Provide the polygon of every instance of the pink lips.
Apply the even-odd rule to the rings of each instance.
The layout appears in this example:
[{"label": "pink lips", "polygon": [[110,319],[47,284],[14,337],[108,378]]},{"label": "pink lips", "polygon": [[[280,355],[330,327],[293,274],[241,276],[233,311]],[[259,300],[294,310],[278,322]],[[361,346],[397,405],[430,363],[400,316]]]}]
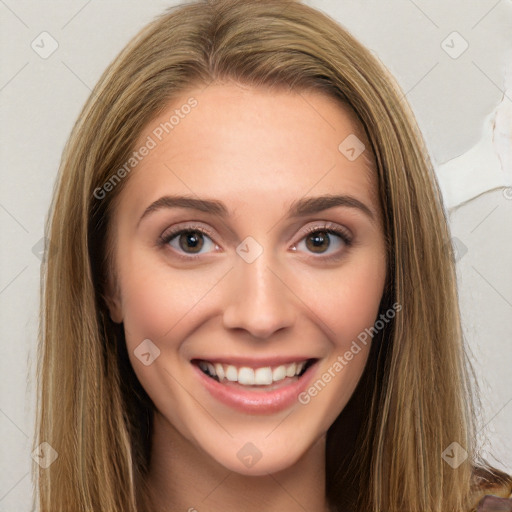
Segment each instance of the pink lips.
[{"label": "pink lips", "polygon": [[[286,385],[283,380],[279,388],[267,391],[262,387],[257,390],[251,390],[249,386],[243,386],[235,383],[223,384],[208,376],[196,365],[192,364],[193,369],[202,384],[213,397],[222,403],[245,413],[256,414],[271,414],[286,409],[299,400],[297,396],[307,388],[315,372],[318,360],[316,360],[305,372],[301,377],[289,378]],[[301,360],[305,360],[308,358],[300,358],[293,360],[272,358],[274,359],[260,360],[256,363],[252,360],[230,359],[229,363],[240,365],[245,365],[250,367],[275,366]],[[211,362],[226,362],[222,360],[206,359]]]}]

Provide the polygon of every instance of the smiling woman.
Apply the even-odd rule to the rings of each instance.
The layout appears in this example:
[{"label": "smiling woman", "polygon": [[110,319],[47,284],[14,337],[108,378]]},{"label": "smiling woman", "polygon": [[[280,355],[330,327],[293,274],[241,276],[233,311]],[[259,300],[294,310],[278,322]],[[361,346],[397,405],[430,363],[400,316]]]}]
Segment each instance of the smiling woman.
[{"label": "smiling woman", "polygon": [[[203,90],[186,91],[198,98],[198,109],[143,161],[125,185],[112,216],[110,246],[114,247],[110,264],[115,273],[107,299],[113,320],[124,324],[128,353],[137,378],[155,405],[149,481],[161,503],[178,510],[193,503],[193,486],[186,475],[192,466],[199,482],[232,470],[233,476],[215,492],[218,503],[237,505],[236,490],[248,487],[244,494],[261,510],[258,496],[273,497],[266,509],[293,510],[289,495],[277,490],[272,479],[254,477],[278,474],[288,482],[286,489],[310,510],[325,510],[324,486],[317,485],[307,494],[300,489],[322,478],[325,446],[324,435],[350,398],[364,368],[369,345],[317,399],[304,406],[296,399],[350,344],[365,328],[372,326],[378,314],[386,275],[386,254],[375,181],[365,158],[350,161],[338,151],[339,143],[357,128],[336,101],[319,93],[272,90],[214,82]],[[143,339],[158,347],[159,356],[151,366],[140,365],[135,351]],[[183,193],[192,190],[198,199],[173,199],[161,194]],[[261,455],[259,462],[247,465],[239,458],[246,448],[250,456]],[[144,140],[158,118],[139,135]],[[171,457],[169,447],[187,456]],[[203,198],[217,198],[213,204]],[[176,483],[169,486],[169,475]]]},{"label": "smiling woman", "polygon": [[43,275],[38,424],[34,445],[47,442],[59,456],[48,468],[34,467],[41,511],[283,511],[456,512],[474,510],[485,494],[510,495],[512,480],[478,458],[473,421],[472,392],[461,332],[453,258],[440,193],[415,121],[392,78],[375,58],[339,25],[321,13],[296,1],[211,0],[195,2],[171,9],[141,31],[105,72],[82,112],[65,149],[47,227],[50,246]]}]

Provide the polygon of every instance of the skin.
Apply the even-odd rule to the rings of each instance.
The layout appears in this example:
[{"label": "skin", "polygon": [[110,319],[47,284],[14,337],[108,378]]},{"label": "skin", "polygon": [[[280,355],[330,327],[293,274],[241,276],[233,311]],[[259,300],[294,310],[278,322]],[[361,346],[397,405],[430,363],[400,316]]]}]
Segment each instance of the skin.
[{"label": "skin", "polygon": [[[116,288],[113,284],[108,303],[113,321],[124,323],[128,352],[137,377],[156,406],[149,483],[161,510],[256,511],[325,511],[325,434],[350,398],[363,372],[370,346],[369,342],[306,406],[297,401],[285,411],[269,414],[246,414],[219,403],[201,385],[189,360],[194,356],[250,356],[303,354],[320,359],[313,382],[326,372],[366,327],[374,326],[385,282],[386,256],[375,174],[365,154],[351,162],[337,148],[348,135],[362,132],[353,115],[333,99],[318,92],[278,92],[227,83],[214,83],[204,89],[189,89],[139,135],[141,143],[182,104],[193,95],[199,104],[134,168],[121,192],[112,222],[115,244]],[[307,216],[290,218],[287,213],[292,200],[328,194],[346,194],[358,199],[373,212],[373,219],[357,208],[338,206]],[[225,219],[209,213],[181,208],[162,208],[151,213],[138,223],[145,209],[154,201],[171,193],[224,201],[231,214]],[[213,231],[215,240],[206,235],[199,254],[190,249],[185,235],[176,237],[169,245],[157,246],[160,235],[173,226],[186,227],[194,222]],[[316,252],[303,228],[324,226],[325,220],[347,229],[354,239],[350,248],[336,234]],[[236,247],[250,235],[264,250],[250,265],[237,254]],[[161,354],[147,367],[133,353],[144,339],[151,339]],[[252,468],[243,465],[236,454],[247,442],[254,444],[263,456]],[[183,262],[177,254],[197,256],[194,262]],[[327,261],[325,256],[340,254],[339,260]]]}]

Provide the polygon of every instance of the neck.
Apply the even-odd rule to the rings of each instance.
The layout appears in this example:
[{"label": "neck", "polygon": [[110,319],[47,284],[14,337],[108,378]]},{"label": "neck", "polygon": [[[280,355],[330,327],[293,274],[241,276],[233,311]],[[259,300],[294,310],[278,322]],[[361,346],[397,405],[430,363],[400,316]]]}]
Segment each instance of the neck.
[{"label": "neck", "polygon": [[167,512],[179,510],[191,512],[224,512],[228,510],[243,510],[247,512],[259,512],[263,509],[267,512],[302,512],[306,510],[313,512],[329,512],[325,494],[325,435],[320,438],[294,465],[279,472],[262,476],[249,476],[236,473],[225,468],[178,432],[160,413],[155,412],[150,468],[148,476],[148,483],[155,512]]}]

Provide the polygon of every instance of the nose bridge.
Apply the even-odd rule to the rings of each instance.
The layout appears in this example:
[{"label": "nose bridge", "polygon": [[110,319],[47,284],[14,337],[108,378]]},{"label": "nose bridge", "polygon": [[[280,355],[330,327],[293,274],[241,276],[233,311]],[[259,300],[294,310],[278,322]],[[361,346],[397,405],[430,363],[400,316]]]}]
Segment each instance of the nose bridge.
[{"label": "nose bridge", "polygon": [[271,336],[273,332],[291,325],[294,317],[292,293],[284,281],[280,267],[272,255],[272,251],[259,246],[261,252],[257,256],[258,246],[249,240],[247,245],[241,244],[237,251],[240,256],[236,261],[235,267],[231,273],[232,284],[224,313],[224,325],[228,328],[242,328],[250,332],[254,337],[263,338]]}]

